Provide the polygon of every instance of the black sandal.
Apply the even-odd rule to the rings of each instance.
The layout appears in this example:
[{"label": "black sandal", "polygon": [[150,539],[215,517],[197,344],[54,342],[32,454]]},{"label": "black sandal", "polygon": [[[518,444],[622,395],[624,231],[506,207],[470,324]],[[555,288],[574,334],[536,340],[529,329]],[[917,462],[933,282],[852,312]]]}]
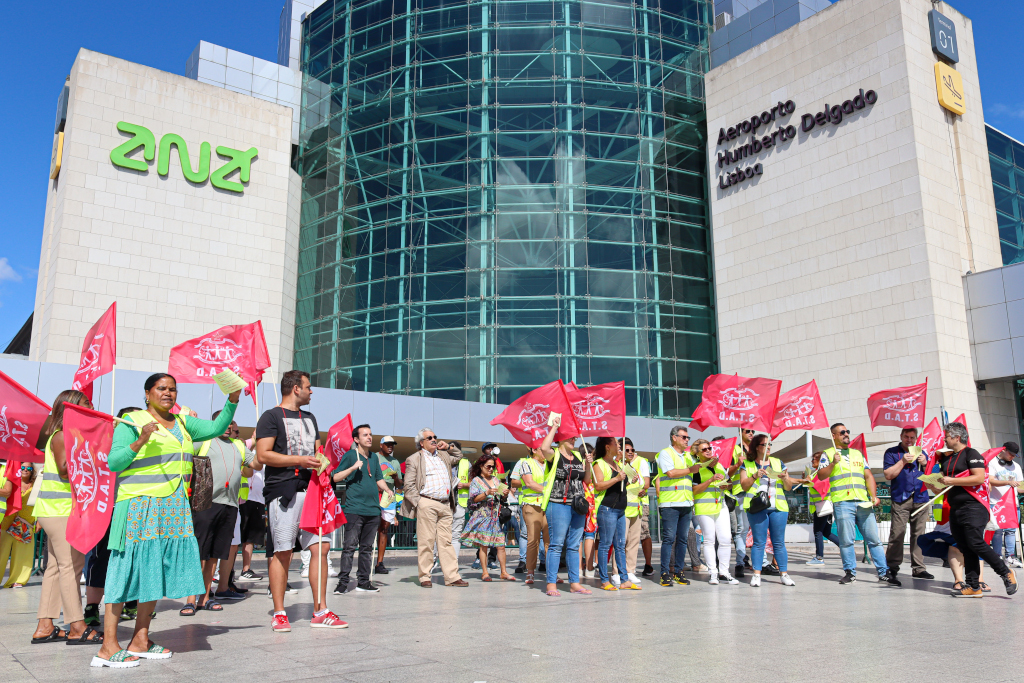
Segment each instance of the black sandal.
[{"label": "black sandal", "polygon": [[180,616],[190,617],[195,615],[197,609],[194,603],[189,602],[184,605],[179,611]]},{"label": "black sandal", "polygon": [[212,611],[223,611],[223,606],[219,602],[215,600],[207,599],[202,606],[198,607],[197,609],[207,610]]},{"label": "black sandal", "polygon": [[[102,644],[103,640],[103,636],[101,632],[92,626],[88,626],[85,630],[80,638],[73,639],[69,638],[65,644],[69,645]],[[91,637],[95,634],[95,638]]]},{"label": "black sandal", "polygon": [[59,641],[68,641],[68,633],[63,631],[58,627],[54,625],[52,632],[47,636],[41,638],[39,637],[33,637],[30,644],[40,644]]}]

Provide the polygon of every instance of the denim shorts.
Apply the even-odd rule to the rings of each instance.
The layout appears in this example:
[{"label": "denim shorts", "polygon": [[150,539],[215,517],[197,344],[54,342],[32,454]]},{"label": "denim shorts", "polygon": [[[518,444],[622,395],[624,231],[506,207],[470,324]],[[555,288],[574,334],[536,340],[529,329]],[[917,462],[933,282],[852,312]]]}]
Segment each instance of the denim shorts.
[{"label": "denim shorts", "polygon": [[596,537],[596,531],[594,532],[585,532],[584,535],[584,540],[591,539],[589,540],[594,540]]}]

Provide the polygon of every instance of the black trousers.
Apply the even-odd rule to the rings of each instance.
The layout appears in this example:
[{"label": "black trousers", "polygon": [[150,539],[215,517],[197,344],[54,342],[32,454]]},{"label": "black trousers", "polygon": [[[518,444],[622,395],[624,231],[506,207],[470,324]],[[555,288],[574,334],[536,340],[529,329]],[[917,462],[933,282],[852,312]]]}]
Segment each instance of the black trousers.
[{"label": "black trousers", "polygon": [[1005,577],[1010,571],[1003,560],[984,539],[985,529],[990,517],[989,511],[979,502],[973,500],[950,509],[950,531],[956,542],[957,547],[964,556],[965,583],[976,590],[979,586],[980,559],[984,559],[1000,577]]},{"label": "black trousers", "polygon": [[369,582],[373,558],[372,553],[373,547],[380,521],[380,515],[369,516],[354,514],[346,514],[344,543],[339,566],[339,583],[348,584],[354,556],[357,546],[359,553],[357,575],[357,584],[364,584]]}]

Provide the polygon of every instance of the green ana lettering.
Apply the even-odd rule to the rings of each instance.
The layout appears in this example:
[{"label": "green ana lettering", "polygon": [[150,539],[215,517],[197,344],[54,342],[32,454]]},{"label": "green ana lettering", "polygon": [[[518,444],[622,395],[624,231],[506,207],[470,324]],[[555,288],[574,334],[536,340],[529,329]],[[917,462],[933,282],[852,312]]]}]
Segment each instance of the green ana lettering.
[{"label": "green ana lettering", "polygon": [[[209,178],[213,186],[223,190],[240,193],[244,192],[244,185],[249,182],[252,162],[257,158],[257,148],[253,147],[245,151],[219,146],[215,150],[218,156],[229,160],[211,173],[211,145],[207,142],[201,142],[198,166],[193,172],[185,140],[177,134],[165,134],[159,142],[159,156],[154,134],[145,127],[121,121],[117,125],[117,130],[133,136],[110,152],[110,159],[115,166],[148,173],[148,163],[158,158],[157,173],[165,178],[169,173],[172,145],[176,148],[181,169],[186,179],[193,183],[202,184]],[[143,149],[142,158],[131,158],[127,157],[141,147]],[[238,182],[226,178],[238,170]]]}]

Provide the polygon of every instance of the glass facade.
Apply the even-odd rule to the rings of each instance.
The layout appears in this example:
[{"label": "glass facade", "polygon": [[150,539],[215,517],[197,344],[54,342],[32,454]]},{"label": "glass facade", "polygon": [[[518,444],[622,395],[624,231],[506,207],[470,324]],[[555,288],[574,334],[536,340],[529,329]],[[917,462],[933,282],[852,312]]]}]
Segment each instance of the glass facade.
[{"label": "glass facade", "polygon": [[717,369],[706,159],[703,87],[711,6],[709,0],[566,1],[328,0],[303,22],[303,102],[299,159],[303,195],[295,367],[310,370],[316,386],[504,403],[558,377],[582,385],[625,380],[630,415],[688,416],[699,401],[703,380]]},{"label": "glass facade", "polygon": [[999,233],[1003,264],[1008,265],[1024,261],[1024,145],[986,124],[986,131]]}]

